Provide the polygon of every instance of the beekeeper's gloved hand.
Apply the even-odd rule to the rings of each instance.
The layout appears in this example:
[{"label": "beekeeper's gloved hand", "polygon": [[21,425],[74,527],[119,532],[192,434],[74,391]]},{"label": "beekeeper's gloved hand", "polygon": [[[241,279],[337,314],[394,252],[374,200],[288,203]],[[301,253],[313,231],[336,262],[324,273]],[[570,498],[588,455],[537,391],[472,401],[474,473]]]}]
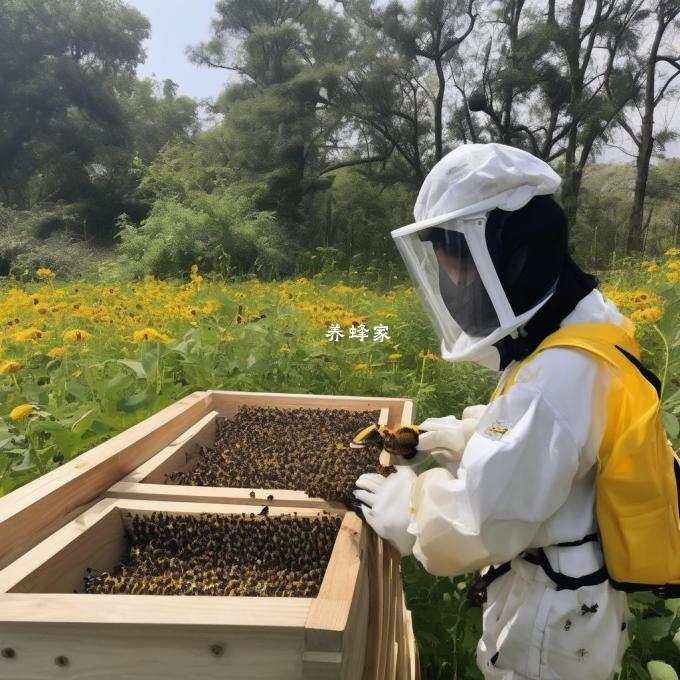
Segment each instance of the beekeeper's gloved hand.
[{"label": "beekeeper's gloved hand", "polygon": [[417,427],[425,431],[419,437],[417,448],[418,453],[429,454],[439,465],[448,469],[455,475],[467,442],[475,431],[479,420],[487,405],[481,404],[467,407],[464,411],[460,420],[454,416],[448,416],[441,418],[428,418]]},{"label": "beekeeper's gloved hand", "polygon": [[358,489],[354,491],[354,495],[363,506],[362,510],[365,520],[377,534],[389,542],[404,556],[411,554],[416,537],[406,532],[411,519],[409,509],[411,488],[417,474],[408,466],[396,466],[396,471],[386,477],[376,473],[366,473],[360,476],[356,482]]}]

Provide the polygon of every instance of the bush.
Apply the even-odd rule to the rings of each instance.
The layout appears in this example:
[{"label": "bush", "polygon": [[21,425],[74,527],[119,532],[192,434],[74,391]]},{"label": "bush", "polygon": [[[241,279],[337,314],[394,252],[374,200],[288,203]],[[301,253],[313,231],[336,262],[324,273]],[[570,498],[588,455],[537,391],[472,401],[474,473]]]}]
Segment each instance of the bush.
[{"label": "bush", "polygon": [[91,278],[96,275],[96,265],[103,257],[100,251],[64,232],[54,232],[44,239],[38,236],[41,226],[54,215],[48,210],[16,211],[0,206],[0,276],[9,276],[21,280],[32,280],[37,268],[48,267],[60,278],[68,280],[79,278]]},{"label": "bush", "polygon": [[149,274],[162,278],[188,271],[193,263],[200,264],[202,271],[221,271],[225,262],[238,264],[239,272],[252,271],[269,278],[292,270],[293,249],[271,213],[253,210],[251,199],[239,195],[236,189],[227,188],[208,194],[203,194],[183,203],[173,198],[162,198],[156,201],[148,218],[138,228],[123,215],[118,220],[120,242],[116,249],[117,257],[115,265],[121,277],[140,279]]}]

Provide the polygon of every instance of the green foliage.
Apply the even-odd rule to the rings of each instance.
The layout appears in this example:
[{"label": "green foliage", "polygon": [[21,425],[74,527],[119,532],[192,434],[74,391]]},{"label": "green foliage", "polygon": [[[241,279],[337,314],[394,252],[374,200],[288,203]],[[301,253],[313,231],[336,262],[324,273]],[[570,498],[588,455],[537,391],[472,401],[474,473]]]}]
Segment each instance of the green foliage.
[{"label": "green foliage", "polygon": [[629,626],[632,642],[625,655],[622,669],[616,680],[665,680],[674,676],[668,674],[667,668],[680,668],[680,651],[674,642],[674,638],[680,629],[680,600],[661,600],[648,593],[629,595],[629,606],[632,616]]},{"label": "green foliage", "polygon": [[143,57],[141,41],[148,36],[149,24],[141,14],[118,0],[57,0],[30,2],[23,0],[1,0],[0,42],[2,53],[0,60],[0,76],[9,94],[0,100],[0,118],[4,121],[0,145],[3,162],[0,172],[0,187],[5,193],[7,202],[26,207],[31,203],[25,188],[31,178],[41,175],[39,198],[55,194],[73,201],[89,185],[94,163],[100,162],[98,156],[108,147],[122,144],[123,115],[116,95],[127,87],[136,66]]},{"label": "green foliage", "polygon": [[197,63],[209,64],[217,62],[242,73],[243,79],[229,86],[217,103],[216,110],[224,114],[224,142],[230,165],[244,178],[261,184],[267,189],[258,196],[257,209],[275,212],[278,222],[291,233],[301,221],[301,204],[305,196],[329,185],[316,176],[322,153],[323,137],[332,134],[337,123],[334,114],[325,115],[318,105],[326,99],[322,91],[333,83],[335,65],[342,61],[343,47],[348,48],[344,21],[333,12],[324,8],[315,0],[294,0],[286,4],[263,2],[254,4],[246,0],[228,0],[218,4],[212,41],[195,47],[191,55]]},{"label": "green foliage", "polygon": [[355,167],[339,169],[328,175],[333,183],[328,191],[316,194],[309,198],[304,205],[306,218],[304,227],[309,236],[306,242],[317,246],[315,251],[309,250],[301,256],[300,270],[312,274],[333,269],[352,269],[360,271],[366,282],[377,283],[382,278],[385,283],[392,283],[397,272],[401,272],[403,265],[389,232],[413,220],[412,209],[415,196],[412,190],[402,185],[384,186],[374,174]]},{"label": "green foliage", "polygon": [[200,264],[204,271],[233,271],[237,273],[254,272],[265,278],[293,271],[297,243],[278,223],[272,211],[259,210],[257,206],[261,195],[267,191],[265,185],[240,179],[238,174],[224,163],[224,135],[222,129],[199,134],[194,141],[167,146],[144,172],[140,185],[140,193],[154,204],[149,215],[138,227],[124,215],[119,221],[115,268],[120,276],[140,278],[149,273],[159,277],[172,276],[188,270],[192,263]]},{"label": "green foliage", "polygon": [[412,610],[414,632],[418,641],[422,677],[426,680],[447,680],[451,678],[470,680],[481,680],[483,676],[477,667],[475,659],[476,647],[482,631],[481,609],[470,605],[466,599],[466,591],[469,579],[465,577],[433,577],[412,557],[402,558],[401,566],[406,595],[407,607]]},{"label": "green foliage", "polygon": [[[613,164],[593,164],[586,168],[580,199],[579,214],[570,237],[578,260],[584,267],[600,270],[617,268],[626,248],[628,218],[632,205],[632,194],[635,178],[635,169],[633,165]],[[643,258],[660,256],[667,248],[680,244],[680,212],[677,207],[676,195],[680,187],[680,160],[668,160],[651,167],[644,221],[648,226],[644,234],[644,247]]]},{"label": "green foliage", "polygon": [[247,270],[255,270],[267,275],[277,274],[290,266],[286,244],[278,232],[272,214],[253,211],[251,202],[237,192],[224,189],[219,192],[204,195],[193,204],[184,205],[172,199],[161,199],[156,202],[149,217],[137,227],[122,219],[117,264],[120,272],[127,277],[140,278],[149,273],[162,278],[187,270],[195,262],[209,270],[218,270],[225,255]]},{"label": "green foliage", "polygon": [[70,279],[86,276],[95,277],[96,264],[104,255],[65,231],[50,234],[47,238],[40,238],[39,235],[44,226],[56,220],[68,224],[69,216],[67,211],[16,211],[0,206],[0,276],[9,276],[18,280],[33,280],[35,270],[40,267],[48,267],[63,279]]},{"label": "green foliage", "polygon": [[84,237],[108,244],[115,216],[125,211],[138,221],[149,209],[134,196],[140,162],[150,162],[166,142],[186,137],[196,130],[196,102],[186,97],[177,97],[171,80],[161,86],[150,80],[137,81],[135,71],[144,58],[142,42],[149,34],[149,23],[138,11],[119,0],[0,0],[0,79],[6,96],[0,97],[0,198],[4,204],[22,209],[62,209],[66,205]]}]

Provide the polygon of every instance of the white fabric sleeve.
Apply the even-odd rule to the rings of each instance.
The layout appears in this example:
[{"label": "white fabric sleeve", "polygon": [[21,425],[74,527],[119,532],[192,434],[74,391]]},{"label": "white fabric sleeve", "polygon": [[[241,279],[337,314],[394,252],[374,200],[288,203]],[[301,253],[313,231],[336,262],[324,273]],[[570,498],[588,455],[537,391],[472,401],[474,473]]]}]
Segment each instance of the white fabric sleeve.
[{"label": "white fabric sleeve", "polygon": [[565,421],[537,387],[528,383],[515,383],[506,395],[499,397],[488,407],[466,447],[456,477],[444,469],[429,470],[416,479],[412,488],[409,532],[416,536],[413,554],[431,574],[449,576],[478,569],[486,565],[502,563],[515,557],[528,547],[541,526],[567,499],[579,466],[580,445]]}]

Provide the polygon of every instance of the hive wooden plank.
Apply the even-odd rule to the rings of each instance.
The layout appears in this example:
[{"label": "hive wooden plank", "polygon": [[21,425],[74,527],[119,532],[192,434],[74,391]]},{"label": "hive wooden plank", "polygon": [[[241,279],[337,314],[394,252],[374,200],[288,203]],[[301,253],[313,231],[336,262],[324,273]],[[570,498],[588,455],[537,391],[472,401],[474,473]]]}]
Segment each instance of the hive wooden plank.
[{"label": "hive wooden plank", "polygon": [[[325,617],[323,613],[324,605],[317,600],[312,606],[306,623],[305,640],[305,651],[303,655],[303,672],[304,680],[358,680],[362,677],[367,649],[367,635],[369,612],[369,581],[365,553],[362,553],[362,563],[357,571],[357,578],[354,588],[354,596],[346,618],[344,629],[336,636],[337,627],[344,616],[345,606],[338,607],[336,603]],[[334,566],[339,567],[346,561],[337,561]],[[319,628],[319,624],[329,626],[324,630]],[[329,589],[325,595],[333,594]],[[330,604],[331,600],[326,599],[325,603]]]},{"label": "hive wooden plank", "polygon": [[390,545],[386,543],[386,552],[389,565],[390,578],[389,582],[388,609],[387,622],[386,626],[388,630],[388,648],[386,672],[385,677],[390,680],[394,680],[396,674],[397,642],[397,627],[396,622],[398,597],[401,586],[399,568],[399,553]]},{"label": "hive wooden plank", "polygon": [[[17,651],[14,659],[2,659],[2,677],[13,680],[45,680],[50,677],[71,680],[184,680],[191,678],[209,680],[301,680],[300,649],[303,632],[301,628],[295,629],[288,624],[281,631],[271,632],[263,630],[242,632],[231,630],[226,634],[224,627],[168,626],[151,630],[147,627],[93,624],[81,625],[67,624],[55,632],[52,627],[30,624],[22,626],[21,633],[0,623],[1,642]],[[269,614],[263,610],[261,616],[266,618]]]},{"label": "hive wooden plank", "polygon": [[406,652],[404,634],[404,615],[402,603],[399,603],[397,608],[396,627],[395,641],[397,645],[397,650],[395,666],[395,676],[396,680],[406,680]]},{"label": "hive wooden plank", "polygon": [[407,613],[404,595],[403,585],[399,590],[399,596],[397,620],[397,632],[396,639],[398,643],[398,648],[396,678],[398,680],[410,680],[409,652],[409,643],[407,635],[407,630],[406,617]]},{"label": "hive wooden plank", "polygon": [[364,672],[364,680],[379,680],[380,666],[383,617],[383,583],[382,540],[372,531],[368,531],[367,563],[370,583],[369,602],[369,615],[366,662]]},{"label": "hive wooden plank", "polygon": [[[355,513],[346,512],[317,598],[291,598],[75,594],[67,592],[81,579],[86,565],[96,563],[109,570],[127,547],[122,539],[124,526],[134,515],[161,512],[184,514],[252,512],[253,506],[107,499],[89,509],[0,572],[0,646],[15,650],[14,658],[0,658],[0,678],[10,671],[13,680],[36,680],[54,673],[56,657],[67,657],[68,665],[59,667],[59,678],[105,680],[123,678],[230,678],[234,680],[288,678],[299,680],[354,680],[360,678],[364,662],[368,616],[369,587],[366,550],[368,533]],[[314,516],[320,512],[311,508],[297,508],[298,516]],[[270,508],[270,517],[290,513],[288,508]],[[214,654],[214,645],[224,651]]]},{"label": "hive wooden plank", "polygon": [[306,624],[306,649],[312,651],[337,652],[342,650],[343,635],[346,628],[360,571],[365,564],[365,532],[361,520],[353,513],[348,512],[339,531],[319,593],[312,606]]},{"label": "hive wooden plank", "polygon": [[410,673],[409,678],[412,680],[421,680],[418,650],[413,629],[411,610],[406,610],[406,633],[409,650],[409,655]]},{"label": "hive wooden plank", "polygon": [[72,460],[5,496],[0,499],[0,569],[40,541],[57,527],[65,524],[75,511],[90,504],[123,476],[137,467],[186,430],[210,410],[210,395],[206,392],[195,392],[169,406]]},{"label": "hive wooden plank", "polygon": [[353,680],[361,678],[364,670],[368,640],[369,602],[370,587],[368,573],[368,565],[365,560],[359,578],[352,609],[351,617],[343,637],[343,654],[345,658],[345,664],[340,680]]},{"label": "hive wooden plank", "polygon": [[212,410],[204,416],[154,456],[124,477],[121,481],[128,482],[164,483],[166,473],[177,470],[182,470],[189,466],[193,457],[200,446],[209,446],[214,443],[219,412]]},{"label": "hive wooden plank", "polygon": [[391,562],[389,553],[390,545],[385,541],[381,541],[382,547],[381,551],[382,563],[382,603],[381,626],[380,659],[378,678],[385,679],[389,677],[387,668],[391,642],[392,641],[389,617],[390,607],[389,598],[391,590]]},{"label": "hive wooden plank", "polygon": [[260,508],[264,505],[275,507],[305,507],[314,509],[342,511],[347,508],[341,503],[308,496],[305,492],[292,490],[232,488],[228,487],[197,487],[193,486],[120,482],[111,487],[103,496],[109,498],[134,499],[150,499],[162,501],[175,501],[251,505]]},{"label": "hive wooden plank", "polygon": [[283,408],[327,408],[351,410],[379,410],[383,408],[389,408],[389,416],[388,425],[393,426],[405,421],[403,420],[405,408],[410,419],[411,400],[397,398],[306,394],[284,393],[267,393],[208,390],[207,393],[211,396],[213,408],[226,415],[235,413],[240,405],[250,405],[257,406],[266,405]]}]

